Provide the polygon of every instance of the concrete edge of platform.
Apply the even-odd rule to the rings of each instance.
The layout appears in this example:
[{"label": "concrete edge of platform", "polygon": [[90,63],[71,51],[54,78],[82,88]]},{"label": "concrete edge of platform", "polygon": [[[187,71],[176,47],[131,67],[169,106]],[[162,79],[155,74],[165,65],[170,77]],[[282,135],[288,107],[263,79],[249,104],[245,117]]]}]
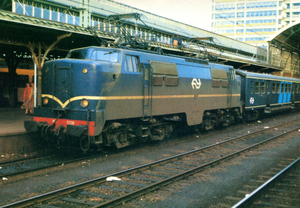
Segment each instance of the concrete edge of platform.
[{"label": "concrete edge of platform", "polygon": [[0,155],[11,155],[11,154],[15,155],[26,154],[30,154],[37,151],[39,148],[39,144],[36,139],[37,138],[32,137],[29,133],[25,132],[19,132],[3,134],[0,135]]}]

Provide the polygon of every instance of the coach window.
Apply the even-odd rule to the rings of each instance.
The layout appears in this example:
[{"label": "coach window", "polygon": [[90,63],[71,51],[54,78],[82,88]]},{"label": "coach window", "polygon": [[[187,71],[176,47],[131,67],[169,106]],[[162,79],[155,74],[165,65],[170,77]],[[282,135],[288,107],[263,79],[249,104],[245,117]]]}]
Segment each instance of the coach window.
[{"label": "coach window", "polygon": [[298,86],[299,85],[295,84],[295,90],[294,88],[295,93],[298,93]]},{"label": "coach window", "polygon": [[261,82],[261,94],[265,94],[265,82]]},{"label": "coach window", "polygon": [[125,70],[129,72],[140,72],[140,67],[139,58],[136,56],[126,55],[125,58]]},{"label": "coach window", "polygon": [[291,86],[293,85],[289,84],[288,85],[289,90],[288,88],[290,94],[292,91]]},{"label": "coach window", "polygon": [[285,89],[284,91],[284,85],[285,84],[281,83],[281,93],[284,93]]},{"label": "coach window", "polygon": [[260,90],[260,82],[256,81],[255,84],[255,94],[259,94]]},{"label": "coach window", "polygon": [[272,94],[275,94],[276,92],[276,83],[272,83]]},{"label": "coach window", "polygon": [[253,87],[253,81],[251,81],[250,84],[250,94],[253,94],[253,89],[254,85]]},{"label": "coach window", "polygon": [[280,91],[280,83],[278,83],[276,84],[277,88],[277,92],[279,95]]}]

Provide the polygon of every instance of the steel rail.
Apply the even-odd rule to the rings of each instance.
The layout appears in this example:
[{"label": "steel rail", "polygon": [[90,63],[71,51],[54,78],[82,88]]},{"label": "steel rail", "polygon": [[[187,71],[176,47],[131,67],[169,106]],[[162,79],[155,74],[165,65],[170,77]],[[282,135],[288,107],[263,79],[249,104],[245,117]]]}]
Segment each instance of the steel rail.
[{"label": "steel rail", "polygon": [[45,158],[53,156],[54,155],[49,155],[47,156],[35,156],[24,158],[17,159],[13,160],[0,161],[0,165],[8,165],[14,163],[19,163],[25,161],[31,160],[35,160],[43,158]]},{"label": "steel rail", "polygon": [[[0,208],[13,207],[24,207],[53,198],[59,195],[64,195],[75,191],[81,189],[89,187],[97,183],[97,184],[105,182],[107,177],[114,176],[119,176],[134,173],[144,169],[174,160],[176,160],[180,157],[183,156],[208,149],[237,140],[255,135],[256,134],[269,131],[274,128],[292,123],[300,120],[300,118],[292,121],[275,126],[273,126],[268,129],[264,129],[260,130],[240,136],[236,137],[201,148],[184,153],[180,154],[157,161],[136,167],[110,174],[84,182],[64,188],[57,190],[33,197],[9,204],[3,206]],[[241,150],[211,162],[205,164],[190,170],[161,181],[144,188],[123,196],[117,199],[107,202],[95,207],[103,207],[115,205],[124,201],[130,200],[132,198],[145,194],[149,189],[149,191],[160,188],[158,187],[172,182],[174,179],[178,180],[188,175],[192,175],[195,171],[199,171],[204,168],[210,166],[214,165],[224,160],[265,143],[269,141],[287,134],[299,129],[299,127],[291,130],[275,136],[266,140],[250,146]]]},{"label": "steel rail", "polygon": [[233,208],[239,208],[246,207],[255,200],[256,196],[257,197],[271,185],[277,181],[278,180],[280,180],[280,176],[281,177],[288,171],[298,162],[300,161],[300,158],[297,159],[281,171],[273,177],[267,181],[251,193],[248,195],[243,199],[232,207]]},{"label": "steel rail", "polygon": [[[86,156],[88,157],[74,159],[65,161],[60,161],[59,163],[55,163],[48,165],[43,166],[29,169],[15,172],[5,174],[1,174],[0,177],[0,178],[5,177],[9,177],[17,175],[19,175],[32,172],[41,170],[49,168],[61,166],[59,165],[64,164],[68,164],[77,162],[83,160],[91,159],[95,157],[96,156]],[[49,157],[51,157],[50,155]],[[40,159],[39,157],[38,159]],[[24,161],[26,161],[25,159]]]},{"label": "steel rail", "polygon": [[259,146],[265,143],[275,139],[277,138],[288,134],[299,129],[299,127],[298,127],[291,130],[278,135],[272,137],[266,140],[250,146],[241,150],[228,155],[216,160],[210,162],[190,170],[186,171],[182,173],[166,179],[156,183],[149,186],[136,191],[125,195],[118,198],[99,205],[98,206],[94,206],[93,208],[104,207],[110,207],[121,203],[145,194],[168,184],[175,180],[178,180],[187,176],[191,175],[196,172],[198,172],[202,169],[207,168],[205,167],[210,167],[219,163],[234,156]]}]

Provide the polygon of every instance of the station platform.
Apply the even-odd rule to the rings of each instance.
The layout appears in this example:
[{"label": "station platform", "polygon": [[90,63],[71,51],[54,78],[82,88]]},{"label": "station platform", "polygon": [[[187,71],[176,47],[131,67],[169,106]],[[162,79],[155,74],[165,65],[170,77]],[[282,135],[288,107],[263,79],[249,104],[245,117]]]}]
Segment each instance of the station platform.
[{"label": "station platform", "polygon": [[25,115],[25,109],[21,109],[20,107],[16,108],[0,108],[0,136],[1,136],[26,133],[24,126],[24,121],[27,120],[31,120],[33,119],[33,115]]},{"label": "station platform", "polygon": [[19,157],[27,156],[31,154],[35,154],[39,149],[39,144],[36,139],[27,134],[24,126],[24,120],[33,120],[33,115],[25,115],[25,109],[17,108],[0,108],[0,160],[8,160],[15,159]]}]

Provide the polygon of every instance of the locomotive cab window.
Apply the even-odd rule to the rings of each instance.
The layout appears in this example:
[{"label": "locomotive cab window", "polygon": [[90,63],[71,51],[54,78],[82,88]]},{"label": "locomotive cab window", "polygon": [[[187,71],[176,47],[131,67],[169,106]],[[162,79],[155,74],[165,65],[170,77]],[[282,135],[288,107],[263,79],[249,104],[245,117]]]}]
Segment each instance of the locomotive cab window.
[{"label": "locomotive cab window", "polygon": [[94,50],[91,57],[92,60],[101,61],[116,62],[118,62],[118,57],[119,55],[118,51],[114,51],[98,50]]},{"label": "locomotive cab window", "polygon": [[74,59],[86,59],[86,54],[87,54],[85,50],[72,50],[74,51],[70,51],[67,56],[67,58]]},{"label": "locomotive cab window", "polygon": [[127,55],[125,57],[125,70],[129,72],[141,72],[140,68],[140,64],[139,57],[135,56]]}]

